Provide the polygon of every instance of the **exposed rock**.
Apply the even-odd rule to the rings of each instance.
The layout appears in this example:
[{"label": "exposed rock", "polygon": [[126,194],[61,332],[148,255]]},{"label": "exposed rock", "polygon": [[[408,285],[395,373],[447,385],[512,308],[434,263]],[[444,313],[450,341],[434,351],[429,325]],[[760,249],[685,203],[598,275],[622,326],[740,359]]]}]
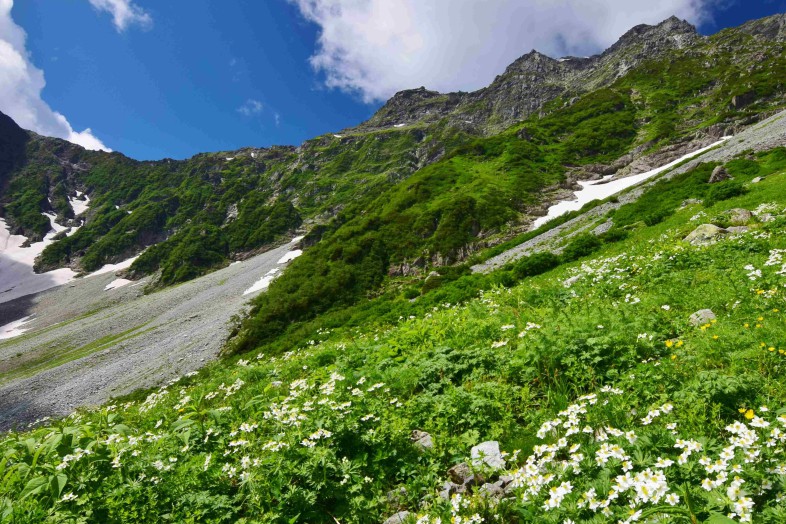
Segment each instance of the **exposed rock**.
[{"label": "exposed rock", "polygon": [[387,499],[391,506],[398,507],[403,506],[406,500],[407,493],[406,488],[402,486],[400,488],[392,490],[387,493]]},{"label": "exposed rock", "polygon": [[734,235],[738,235],[747,232],[750,228],[747,226],[732,226],[726,229],[730,234]]},{"label": "exposed rock", "polygon": [[238,215],[238,207],[236,203],[232,203],[228,208],[226,217],[225,222],[228,222],[236,219]]},{"label": "exposed rock", "polygon": [[504,494],[504,490],[501,482],[499,481],[493,483],[485,483],[480,487],[479,492],[482,496],[493,498],[501,498]]},{"label": "exposed rock", "polygon": [[456,484],[463,485],[470,476],[472,476],[472,473],[468,464],[463,462],[451,467],[448,471],[448,475],[452,481]]},{"label": "exposed rock", "polygon": [[493,469],[501,469],[505,467],[506,463],[500,451],[498,441],[487,441],[473,447],[471,450],[471,454],[472,462],[475,467],[479,467],[484,465]]},{"label": "exposed rock", "polygon": [[429,450],[433,449],[434,445],[432,437],[429,433],[423,431],[417,430],[413,430],[410,438],[414,442],[416,446],[423,450]]},{"label": "exposed rock", "polygon": [[742,208],[734,208],[727,211],[726,213],[729,217],[729,221],[732,225],[739,226],[748,224],[753,218],[752,214],[749,210]]},{"label": "exposed rock", "polygon": [[406,521],[410,514],[410,511],[400,511],[390,517],[384,521],[384,524],[402,524]]},{"label": "exposed rock", "polygon": [[607,232],[613,227],[613,220],[607,220],[607,221],[599,225],[591,231],[592,234],[597,236]]},{"label": "exposed rock", "polygon": [[689,234],[684,240],[693,245],[707,245],[716,242],[729,232],[725,229],[721,228],[712,224],[702,224]]},{"label": "exposed rock", "polygon": [[716,316],[712,310],[708,309],[703,309],[693,313],[689,318],[690,325],[697,326],[702,325],[708,323],[716,318]]},{"label": "exposed rock", "polygon": [[740,109],[745,107],[749,105],[755,101],[756,97],[755,91],[748,91],[748,92],[741,94],[733,96],[731,100],[731,106],[736,109]]},{"label": "exposed rock", "polygon": [[763,180],[763,177],[756,177],[751,180],[752,185],[760,182]]},{"label": "exposed rock", "polygon": [[727,172],[724,166],[717,166],[713,171],[709,180],[708,183],[712,184],[731,179],[731,175]]},{"label": "exposed rock", "polygon": [[757,214],[757,218],[760,222],[764,223],[769,222],[775,220],[775,216],[773,214],[769,213],[763,213],[758,215]]},{"label": "exposed rock", "polygon": [[704,201],[698,199],[690,198],[692,199],[687,199],[682,202],[681,207],[682,208],[689,207],[687,206],[700,204]]}]

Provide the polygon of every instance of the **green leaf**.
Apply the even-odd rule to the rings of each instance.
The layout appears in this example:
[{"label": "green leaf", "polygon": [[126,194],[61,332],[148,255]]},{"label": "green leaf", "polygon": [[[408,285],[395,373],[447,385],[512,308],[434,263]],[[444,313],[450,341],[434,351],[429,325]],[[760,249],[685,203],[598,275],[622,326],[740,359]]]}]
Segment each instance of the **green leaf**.
[{"label": "green leaf", "polygon": [[712,513],[709,518],[705,522],[705,524],[736,524],[736,521],[722,514],[718,513]]},{"label": "green leaf", "polygon": [[40,493],[44,489],[48,482],[48,479],[44,477],[35,477],[28,482],[20,494],[19,500],[23,500],[29,496],[34,495]]},{"label": "green leaf", "polygon": [[59,499],[65,486],[67,482],[67,476],[64,474],[59,474],[50,476],[50,490],[52,494],[53,499]]}]

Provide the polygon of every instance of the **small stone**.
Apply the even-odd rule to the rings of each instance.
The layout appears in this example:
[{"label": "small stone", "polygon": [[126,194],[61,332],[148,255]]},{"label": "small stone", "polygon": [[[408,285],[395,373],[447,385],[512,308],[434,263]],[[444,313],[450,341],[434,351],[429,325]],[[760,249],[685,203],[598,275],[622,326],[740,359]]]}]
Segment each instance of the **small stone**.
[{"label": "small stone", "polygon": [[699,199],[691,198],[692,199],[687,199],[682,202],[681,207],[682,208],[684,208],[691,205],[695,205],[703,203],[703,201]]},{"label": "small stone", "polygon": [[410,515],[410,511],[400,511],[390,517],[384,521],[384,524],[403,524]]},{"label": "small stone", "polygon": [[695,312],[689,317],[689,321],[693,326],[697,326],[702,325],[708,323],[712,320],[716,319],[716,316],[712,310],[708,309],[703,309]]},{"label": "small stone", "polygon": [[472,474],[468,464],[463,462],[454,466],[448,470],[448,475],[452,481],[456,484],[463,485],[468,477],[470,477]]},{"label": "small stone", "polygon": [[764,179],[761,177],[756,177],[751,180],[752,185],[760,182]]},{"label": "small stone", "polygon": [[500,451],[498,441],[488,441],[477,445],[472,448],[471,451],[472,462],[475,467],[479,467],[484,465],[493,469],[502,469],[507,465]]},{"label": "small stone", "polygon": [[726,170],[724,167],[719,165],[714,169],[708,182],[708,183],[712,184],[731,179],[733,178]]},{"label": "small stone", "polygon": [[712,224],[702,224],[683,239],[690,244],[699,246],[711,244],[716,242],[729,232],[724,229]]},{"label": "small stone", "polygon": [[502,487],[506,487],[508,485],[512,482],[513,482],[514,478],[512,475],[502,475],[498,478],[500,479],[497,481],[502,483]]},{"label": "small stone", "polygon": [[747,232],[750,228],[747,226],[732,226],[728,228],[727,229],[727,230],[730,234],[737,235]]}]

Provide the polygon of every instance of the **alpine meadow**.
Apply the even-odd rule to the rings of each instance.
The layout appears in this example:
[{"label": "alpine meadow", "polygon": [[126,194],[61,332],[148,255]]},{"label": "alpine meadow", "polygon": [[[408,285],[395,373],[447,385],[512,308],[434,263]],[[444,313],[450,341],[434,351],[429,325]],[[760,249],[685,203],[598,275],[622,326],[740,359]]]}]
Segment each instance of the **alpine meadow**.
[{"label": "alpine meadow", "polygon": [[184,160],[139,161],[117,152],[96,151],[27,130],[0,112],[0,399],[0,523],[371,523],[398,524],[786,523],[786,15],[778,14],[705,36],[676,16],[655,25],[637,25],[599,55],[555,59],[533,50],[513,62],[488,86],[473,92],[440,93],[423,87],[398,92],[364,123],[292,145],[202,153]]}]

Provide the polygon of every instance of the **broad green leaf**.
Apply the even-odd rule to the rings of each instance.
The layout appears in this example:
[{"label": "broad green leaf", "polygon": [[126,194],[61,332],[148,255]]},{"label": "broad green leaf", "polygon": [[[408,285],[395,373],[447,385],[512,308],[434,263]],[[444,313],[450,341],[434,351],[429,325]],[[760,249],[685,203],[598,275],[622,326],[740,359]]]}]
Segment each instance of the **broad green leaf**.
[{"label": "broad green leaf", "polygon": [[59,499],[62,492],[67,482],[67,477],[64,473],[50,476],[50,488],[52,495],[53,499]]},{"label": "broad green leaf", "polygon": [[29,496],[34,495],[40,493],[46,486],[49,480],[45,477],[35,477],[28,482],[20,494],[20,500],[23,500]]},{"label": "broad green leaf", "polygon": [[713,513],[705,522],[705,524],[736,524],[736,521],[726,516],[719,513]]}]

